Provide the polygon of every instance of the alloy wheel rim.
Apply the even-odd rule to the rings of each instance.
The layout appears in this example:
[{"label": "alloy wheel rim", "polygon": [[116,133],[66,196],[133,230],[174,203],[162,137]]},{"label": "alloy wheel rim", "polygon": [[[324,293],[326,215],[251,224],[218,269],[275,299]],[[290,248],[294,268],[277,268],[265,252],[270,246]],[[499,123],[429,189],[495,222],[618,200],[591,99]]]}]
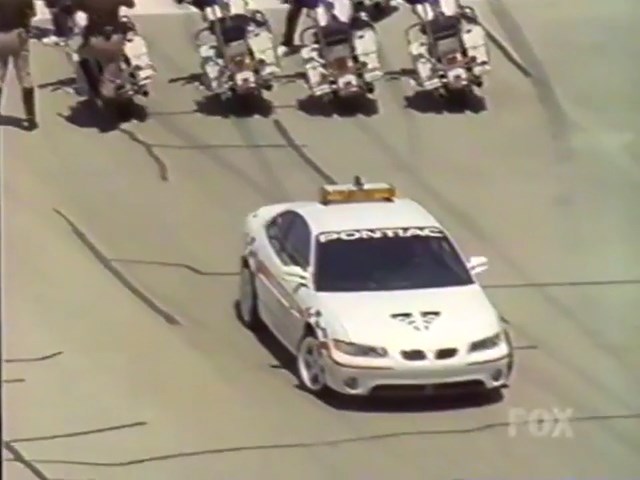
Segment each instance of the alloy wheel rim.
[{"label": "alloy wheel rim", "polygon": [[298,361],[298,366],[301,378],[307,388],[313,391],[318,391],[325,387],[326,383],[326,373],[322,362],[319,344],[316,339],[310,338],[303,342]]}]

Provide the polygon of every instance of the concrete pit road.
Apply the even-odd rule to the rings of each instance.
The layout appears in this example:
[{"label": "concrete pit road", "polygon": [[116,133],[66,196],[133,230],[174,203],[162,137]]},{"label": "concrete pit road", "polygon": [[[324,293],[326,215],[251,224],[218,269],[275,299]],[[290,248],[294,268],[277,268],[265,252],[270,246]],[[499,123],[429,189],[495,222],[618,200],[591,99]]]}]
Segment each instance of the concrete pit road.
[{"label": "concrete pit road", "polygon": [[[372,116],[326,118],[297,110],[295,101],[307,94],[299,81],[280,85],[271,96],[277,106],[271,118],[221,118],[194,110],[203,93],[186,82],[199,68],[189,37],[199,24],[195,15],[141,15],[136,17],[160,72],[152,94],[149,121],[111,128],[58,86],[71,72],[61,51],[34,44],[34,74],[39,84],[40,130],[27,134],[9,125],[3,128],[4,286],[3,380],[5,417],[4,468],[8,479],[174,480],[327,479],[628,479],[640,476],[639,328],[640,292],[640,167],[638,75],[633,3],[621,0],[569,2],[501,0],[474,4],[492,32],[508,45],[521,66],[493,47],[493,71],[486,89],[488,110],[480,113],[430,113],[424,105],[404,104],[409,88],[398,80],[385,81],[379,92],[380,112]],[[466,254],[488,255],[492,264],[482,279],[493,302],[513,326],[517,350],[516,373],[503,401],[485,406],[466,401],[376,402],[365,405],[326,405],[296,389],[294,377],[279,364],[280,352],[268,338],[256,339],[240,326],[233,314],[243,217],[254,208],[272,202],[314,198],[325,176],[347,182],[357,173],[372,181],[389,181],[433,211],[458,240]],[[388,71],[409,66],[402,33],[409,15],[398,13],[378,24]],[[17,86],[12,79],[3,110],[6,115],[21,114]],[[534,411],[557,415],[560,427],[527,423]],[[282,31],[283,8],[268,10],[276,31]],[[299,71],[299,58],[286,59],[287,72]],[[569,430],[559,416],[570,411]],[[522,424],[508,426],[515,413]]]}]

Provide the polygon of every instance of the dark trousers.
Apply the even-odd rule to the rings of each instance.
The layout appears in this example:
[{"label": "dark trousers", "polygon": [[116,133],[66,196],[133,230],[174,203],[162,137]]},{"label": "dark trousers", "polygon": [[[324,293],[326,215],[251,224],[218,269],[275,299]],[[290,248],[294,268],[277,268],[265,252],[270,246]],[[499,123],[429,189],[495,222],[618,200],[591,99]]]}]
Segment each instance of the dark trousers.
[{"label": "dark trousers", "polygon": [[53,27],[55,36],[62,38],[69,38],[72,34],[73,30],[72,25],[72,19],[65,13],[57,9],[51,10],[52,20]]},{"label": "dark trousers", "polygon": [[300,6],[294,1],[289,7],[286,17],[285,24],[285,28],[283,36],[282,45],[289,47],[294,46],[295,42],[295,34],[304,8]]},{"label": "dark trousers", "polygon": [[73,21],[71,13],[71,4],[70,0],[45,0],[45,5],[49,10],[52,17],[52,23],[55,35],[60,38],[69,38],[72,33],[72,29]]}]

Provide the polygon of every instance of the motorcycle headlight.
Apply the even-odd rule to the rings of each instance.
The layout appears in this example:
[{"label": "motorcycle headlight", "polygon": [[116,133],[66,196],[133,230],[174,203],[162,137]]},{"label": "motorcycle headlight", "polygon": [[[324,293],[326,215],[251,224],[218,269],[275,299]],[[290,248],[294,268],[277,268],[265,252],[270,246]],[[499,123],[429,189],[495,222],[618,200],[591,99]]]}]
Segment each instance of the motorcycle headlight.
[{"label": "motorcycle headlight", "polygon": [[496,348],[500,346],[505,341],[503,332],[499,332],[493,335],[476,341],[471,343],[469,347],[469,353],[481,351],[491,350]]},{"label": "motorcycle headlight", "polygon": [[337,340],[332,340],[332,346],[338,351],[346,355],[360,357],[383,358],[389,354],[386,349],[382,347],[372,346]]}]

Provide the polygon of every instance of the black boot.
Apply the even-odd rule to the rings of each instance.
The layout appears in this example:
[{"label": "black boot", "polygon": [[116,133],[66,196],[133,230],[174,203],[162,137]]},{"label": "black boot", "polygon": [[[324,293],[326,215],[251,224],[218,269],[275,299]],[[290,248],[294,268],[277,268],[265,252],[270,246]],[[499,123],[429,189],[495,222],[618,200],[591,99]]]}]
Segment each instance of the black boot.
[{"label": "black boot", "polygon": [[26,121],[27,126],[28,130],[32,131],[38,128],[38,124],[36,118],[35,91],[33,87],[27,88],[22,88],[22,98]]}]

